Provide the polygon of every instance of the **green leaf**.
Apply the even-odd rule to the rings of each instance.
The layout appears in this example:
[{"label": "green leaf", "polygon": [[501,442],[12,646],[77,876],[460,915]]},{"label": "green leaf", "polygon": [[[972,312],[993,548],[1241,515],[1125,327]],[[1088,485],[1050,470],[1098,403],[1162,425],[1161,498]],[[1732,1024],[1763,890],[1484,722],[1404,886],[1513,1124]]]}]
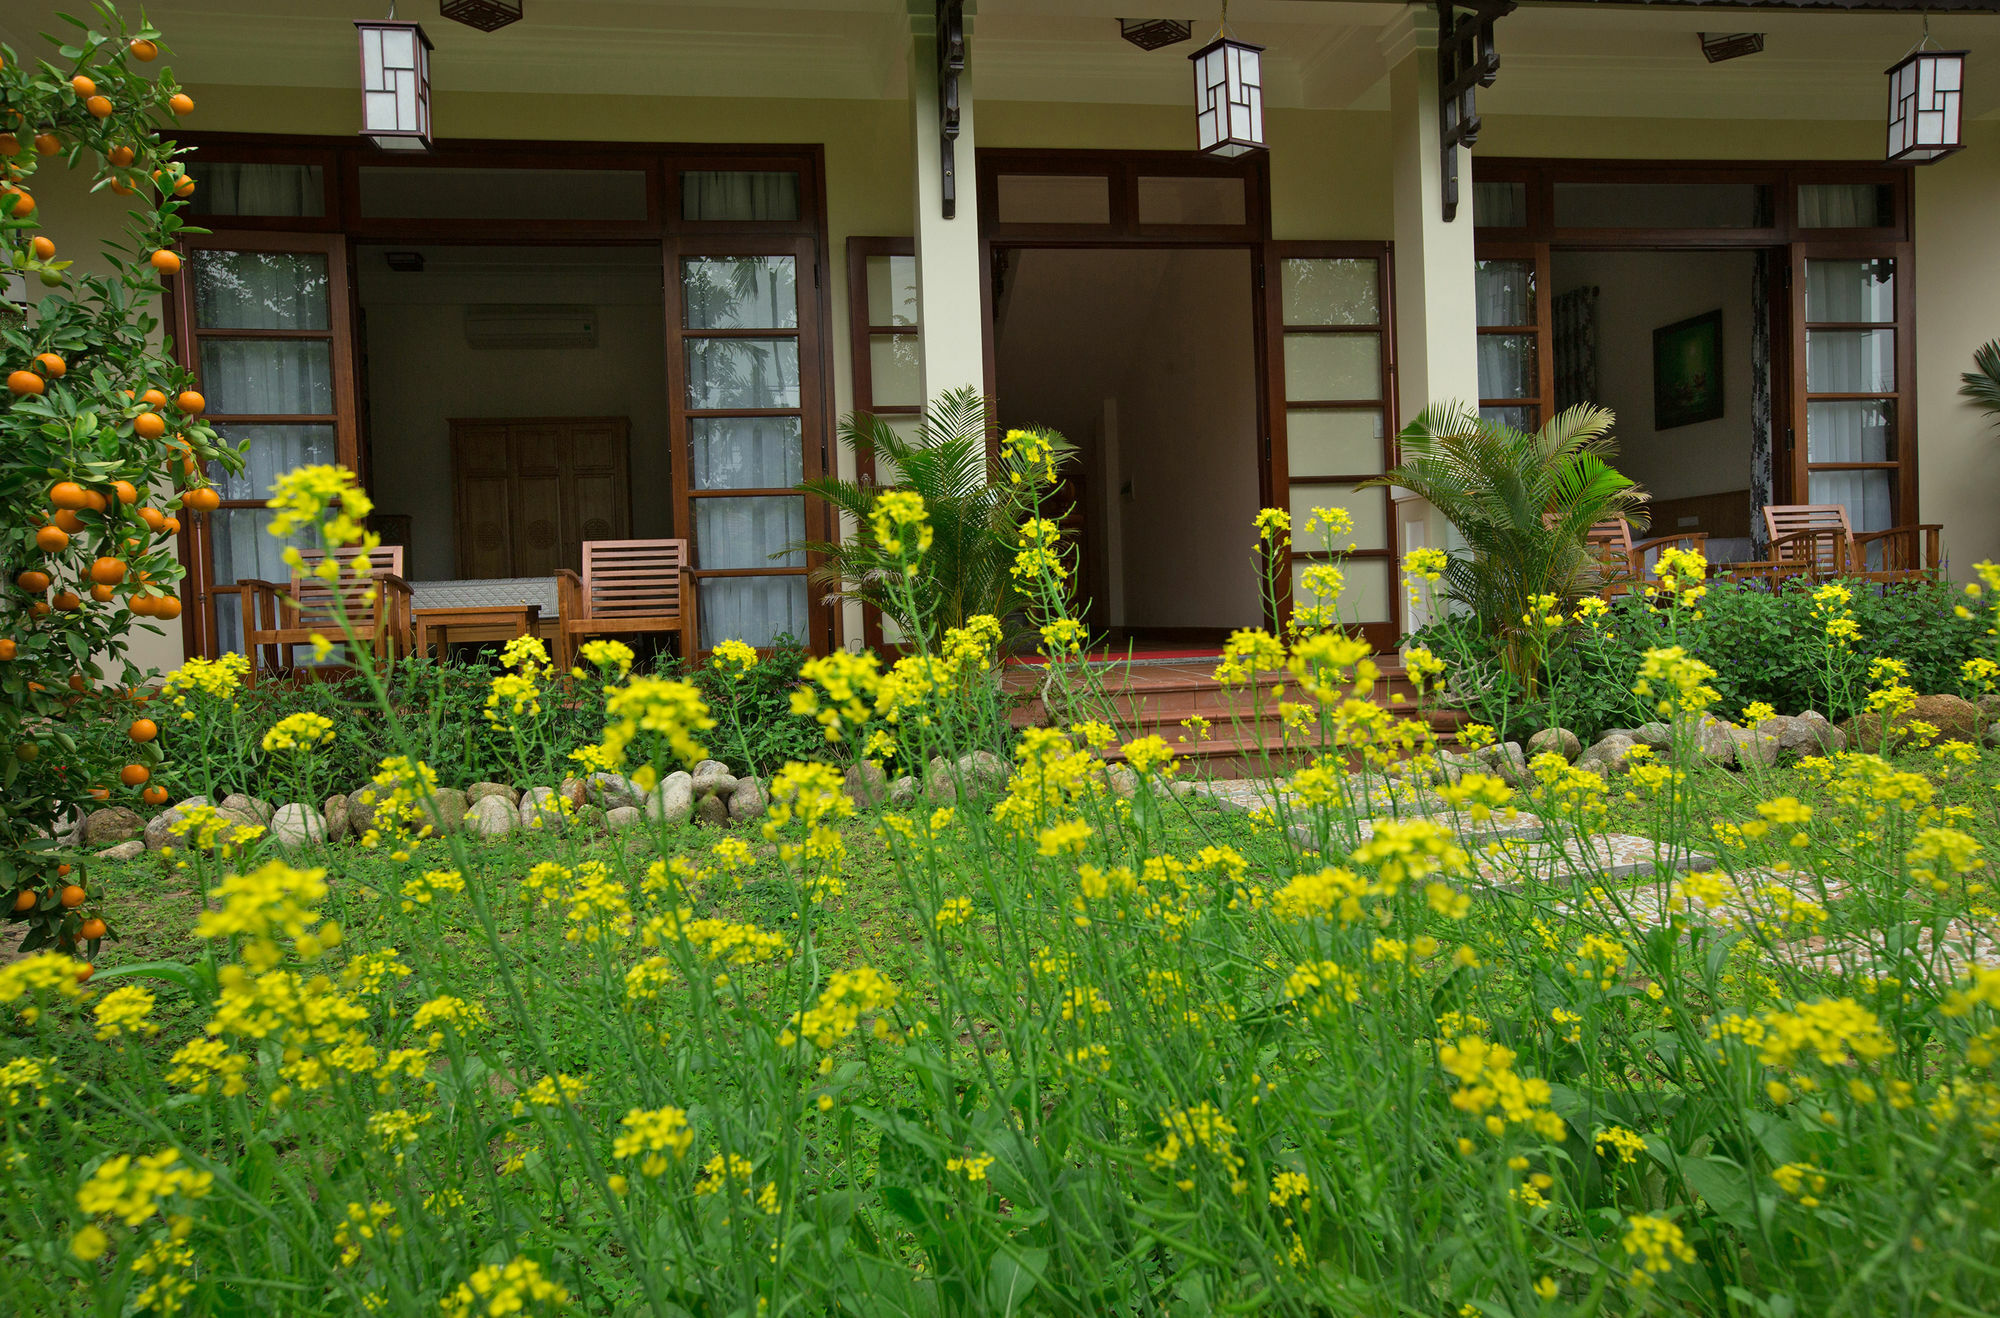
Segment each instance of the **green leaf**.
[{"label": "green leaf", "polygon": [[1003,1315],[1014,1313],[1041,1280],[1047,1264],[1048,1250],[1040,1248],[1011,1249],[1004,1245],[991,1256],[984,1292],[989,1306]]},{"label": "green leaf", "polygon": [[1714,1157],[1684,1159],[1679,1166],[1688,1184],[1721,1220],[1742,1230],[1755,1229],[1748,1172],[1733,1161]]}]

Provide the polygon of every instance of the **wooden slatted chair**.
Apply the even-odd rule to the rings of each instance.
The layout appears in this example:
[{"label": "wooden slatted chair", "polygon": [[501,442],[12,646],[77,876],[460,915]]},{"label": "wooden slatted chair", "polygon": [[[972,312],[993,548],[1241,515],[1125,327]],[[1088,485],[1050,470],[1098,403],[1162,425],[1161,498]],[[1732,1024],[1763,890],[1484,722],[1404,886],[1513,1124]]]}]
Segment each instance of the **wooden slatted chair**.
[{"label": "wooden slatted chair", "polygon": [[239,581],[232,588],[240,594],[244,652],[252,659],[252,681],[260,667],[257,654],[263,650],[273,673],[296,668],[296,647],[311,644],[316,634],[341,642],[343,626],[335,607],[336,596],[344,606],[347,623],[384,663],[411,651],[411,589],[404,577],[404,549],[400,546],[379,546],[369,554],[371,568],[366,578],[356,577],[348,566],[362,551],[352,548],[334,550],[333,557],[343,566],[339,580],[331,585],[311,574],[325,556],[321,551],[301,551],[306,571],[296,571],[286,584],[253,579]]},{"label": "wooden slatted chair", "polygon": [[682,539],[583,541],[581,574],[562,568],[556,574],[558,590],[557,665],[565,673],[573,665],[578,642],[584,637],[678,631],[682,659],[691,660],[698,647],[695,592],[687,540]]},{"label": "wooden slatted chair", "polygon": [[1586,537],[1586,545],[1600,562],[1603,581],[1599,593],[1609,598],[1642,589],[1648,579],[1650,568],[1648,557],[1673,545],[1692,552],[1703,552],[1707,537],[1705,532],[1690,532],[1633,541],[1630,522],[1623,517],[1607,519],[1592,526]]}]

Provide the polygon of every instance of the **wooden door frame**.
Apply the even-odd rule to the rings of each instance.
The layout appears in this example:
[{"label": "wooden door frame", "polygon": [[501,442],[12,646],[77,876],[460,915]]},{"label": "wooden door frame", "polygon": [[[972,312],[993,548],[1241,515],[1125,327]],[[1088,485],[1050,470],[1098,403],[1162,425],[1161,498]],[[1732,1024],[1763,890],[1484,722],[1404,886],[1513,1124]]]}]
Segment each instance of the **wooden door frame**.
[{"label": "wooden door frame", "polygon": [[[187,279],[168,282],[165,315],[185,366],[209,394],[201,379],[200,338],[325,338],[329,343],[332,413],[292,416],[211,412],[207,419],[220,425],[331,425],[334,431],[336,460],[351,470],[359,470],[360,450],[350,252],[345,235],[328,232],[223,230],[184,235],[179,244],[185,251],[317,252],[326,259],[328,322],[327,331],[197,330],[195,298],[191,286],[195,259],[186,260]],[[190,658],[214,652],[219,630],[215,617],[212,513],[185,514],[175,547],[192,585],[190,607],[183,610],[183,651]],[[263,499],[225,500],[217,511],[265,508]]]}]

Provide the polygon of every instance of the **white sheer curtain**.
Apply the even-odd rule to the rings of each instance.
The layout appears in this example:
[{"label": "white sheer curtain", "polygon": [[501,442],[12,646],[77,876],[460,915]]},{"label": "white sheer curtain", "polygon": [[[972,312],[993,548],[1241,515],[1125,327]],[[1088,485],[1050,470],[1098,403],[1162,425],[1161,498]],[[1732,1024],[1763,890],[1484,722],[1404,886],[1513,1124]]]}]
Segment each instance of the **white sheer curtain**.
[{"label": "white sheer curtain", "polygon": [[801,421],[793,417],[769,418],[698,418],[690,421],[690,473],[692,488],[699,490],[767,488],[790,488],[802,478]]},{"label": "white sheer curtain", "polygon": [[[1810,394],[1890,393],[1897,389],[1894,317],[1894,262],[1886,259],[1816,259],[1806,262],[1806,312],[1809,322],[1885,323],[1884,329],[1807,329],[1807,389]],[[1891,399],[1809,400],[1807,410],[1807,456],[1810,463],[1894,462],[1895,401]],[[1812,471],[1808,496],[1813,503],[1839,503],[1847,507],[1850,524],[1859,532],[1886,529],[1894,524],[1893,485],[1890,471]]]},{"label": "white sheer curtain", "polygon": [[324,191],[321,167],[304,164],[208,162],[199,170],[199,194],[195,208],[207,214],[253,216],[320,216],[324,210]]},{"label": "white sheer curtain", "polygon": [[1882,185],[1871,183],[1815,183],[1801,184],[1798,190],[1798,222],[1801,228],[1871,228],[1883,225],[1881,197]]},{"label": "white sheer curtain", "polygon": [[739,639],[759,648],[769,646],[778,636],[789,635],[802,642],[807,641],[807,581],[802,576],[711,578],[699,582],[700,647],[707,650],[723,639]]},{"label": "white sheer curtain", "polygon": [[[322,425],[223,425],[217,430],[232,443],[248,442],[244,472],[225,477],[218,466],[213,473],[220,492],[229,500],[267,499],[279,475],[300,465],[333,463],[337,458],[333,427]],[[291,575],[281,556],[288,545],[315,548],[315,537],[305,532],[283,540],[264,530],[271,514],[259,508],[227,508],[210,514],[209,524],[213,545],[214,581],[219,586],[247,579],[286,581]],[[241,650],[240,598],[231,592],[215,596],[220,647],[226,650]]]},{"label": "white sheer curtain", "polygon": [[787,171],[683,171],[680,176],[682,191],[682,212],[684,220],[733,221],[798,220],[800,213],[798,173]]}]

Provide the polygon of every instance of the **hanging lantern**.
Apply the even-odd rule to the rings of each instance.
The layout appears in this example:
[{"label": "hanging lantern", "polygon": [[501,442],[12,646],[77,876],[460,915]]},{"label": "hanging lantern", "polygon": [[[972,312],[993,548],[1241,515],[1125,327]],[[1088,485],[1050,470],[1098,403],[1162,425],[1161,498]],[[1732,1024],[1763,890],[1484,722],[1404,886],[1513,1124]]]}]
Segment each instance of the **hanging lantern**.
[{"label": "hanging lantern", "polygon": [[358,21],[363,91],[363,135],[384,150],[425,151],[431,146],[429,58],[432,45],[417,22]]},{"label": "hanging lantern", "polygon": [[1928,48],[1928,31],[1923,43],[1887,72],[1889,85],[1886,159],[1893,162],[1929,163],[1962,148],[1963,73],[1966,51]]},{"label": "hanging lantern", "polygon": [[1194,67],[1199,148],[1203,153],[1232,157],[1265,148],[1263,118],[1260,47],[1221,34],[1209,45],[1189,57]]}]

